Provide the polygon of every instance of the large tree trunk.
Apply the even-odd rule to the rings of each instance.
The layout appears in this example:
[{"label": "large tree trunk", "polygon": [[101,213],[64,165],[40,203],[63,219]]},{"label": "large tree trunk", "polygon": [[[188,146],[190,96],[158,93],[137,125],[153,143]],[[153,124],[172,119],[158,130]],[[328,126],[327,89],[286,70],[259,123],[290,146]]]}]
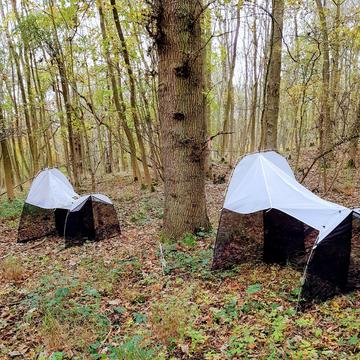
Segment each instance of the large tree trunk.
[{"label": "large tree trunk", "polygon": [[204,88],[204,47],[201,28],[201,13],[203,9],[200,1],[192,0],[157,0],[155,8],[157,19],[157,31],[156,38],[159,60],[159,116],[161,129],[164,184],[165,189],[164,234],[173,239],[178,239],[188,232],[194,232],[200,228],[209,229],[209,224],[206,208],[205,189],[205,169],[204,165],[206,149],[206,127],[205,110],[206,102]]},{"label": "large tree trunk", "polygon": [[281,72],[281,61],[282,39],[283,24],[284,4],[284,0],[273,0],[272,11],[272,26],[270,50],[268,75],[267,90],[266,88],[265,110],[263,122],[263,132],[264,130],[263,139],[264,141],[263,148],[268,149],[277,149],[277,129],[279,109],[280,90]]}]

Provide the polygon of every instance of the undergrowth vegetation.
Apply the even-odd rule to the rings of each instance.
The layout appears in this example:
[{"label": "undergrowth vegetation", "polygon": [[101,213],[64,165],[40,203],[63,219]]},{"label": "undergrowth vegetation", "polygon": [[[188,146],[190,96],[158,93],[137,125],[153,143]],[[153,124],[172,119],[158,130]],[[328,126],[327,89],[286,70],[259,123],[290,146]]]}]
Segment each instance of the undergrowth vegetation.
[{"label": "undergrowth vegetation", "polygon": [[161,202],[157,193],[146,193],[135,199],[132,190],[121,195],[125,204],[136,204],[135,210],[121,207],[123,233],[121,237],[64,250],[62,241],[52,238],[43,242],[15,245],[14,218],[10,216],[3,222],[13,236],[9,255],[0,260],[0,275],[2,282],[0,293],[1,311],[0,329],[3,344],[0,348],[0,358],[19,358],[48,360],[77,359],[122,359],[126,360],[179,359],[359,359],[360,305],[359,293],[354,293],[332,299],[303,313],[296,312],[296,308],[301,274],[288,267],[270,266],[261,262],[244,264],[226,271],[211,271],[212,249],[215,232],[185,235],[181,242],[175,244],[160,233]]},{"label": "undergrowth vegetation", "polygon": [[7,220],[6,221],[8,226],[12,228],[17,228],[18,222],[18,220],[21,214],[23,208],[24,200],[22,197],[18,197],[11,201],[7,201],[7,200],[0,201],[0,225],[1,223],[1,219]]},{"label": "undergrowth vegetation", "polygon": [[25,271],[21,261],[22,260],[14,256],[9,256],[0,262],[0,278],[2,277],[4,281],[18,281],[22,279],[24,275]]},{"label": "undergrowth vegetation", "polygon": [[14,200],[10,201],[5,200],[0,202],[0,218],[7,219],[16,219],[21,215],[22,207],[23,209],[24,199],[22,198],[15,198]]}]

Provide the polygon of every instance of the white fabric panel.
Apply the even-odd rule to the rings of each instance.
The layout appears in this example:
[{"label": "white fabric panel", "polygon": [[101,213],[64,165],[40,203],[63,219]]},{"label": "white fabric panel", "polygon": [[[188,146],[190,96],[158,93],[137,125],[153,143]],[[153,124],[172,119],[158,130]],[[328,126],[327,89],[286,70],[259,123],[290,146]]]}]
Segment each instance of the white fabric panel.
[{"label": "white fabric panel", "polygon": [[279,168],[290,176],[294,178],[295,178],[295,176],[287,160],[282,156],[276,152],[274,151],[267,151],[262,153],[265,158],[270,161]]},{"label": "white fabric panel", "polygon": [[111,200],[107,196],[102,194],[97,193],[95,194],[91,194],[93,200],[96,201],[106,203],[111,205],[113,204]]},{"label": "white fabric panel", "polygon": [[97,193],[95,194],[85,195],[80,197],[74,201],[69,210],[72,212],[79,211],[84,205],[89,198],[92,198],[93,201],[96,201],[109,204],[112,204],[112,202],[107,196],[102,194]]},{"label": "white fabric panel", "polygon": [[58,208],[69,209],[75,197],[78,197],[68,179],[57,169],[45,169],[38,174],[31,185],[27,198],[25,202],[45,209],[53,209]]},{"label": "white fabric panel", "polygon": [[85,195],[80,197],[74,201],[69,209],[70,212],[73,212],[78,211],[83,207],[86,202],[91,196],[92,195]]},{"label": "white fabric panel", "polygon": [[351,210],[342,206],[322,199],[314,194],[297,182],[288,164],[285,165],[286,160],[273,151],[269,152],[252,154],[244,157],[235,168],[229,185],[224,204],[224,208],[238,213],[247,214],[273,208],[281,211],[297,219],[319,231],[319,235],[318,242],[323,239],[340,223],[351,213]]},{"label": "white fabric panel", "polygon": [[357,218],[360,219],[360,208],[357,208],[352,211],[354,211],[353,215]]}]

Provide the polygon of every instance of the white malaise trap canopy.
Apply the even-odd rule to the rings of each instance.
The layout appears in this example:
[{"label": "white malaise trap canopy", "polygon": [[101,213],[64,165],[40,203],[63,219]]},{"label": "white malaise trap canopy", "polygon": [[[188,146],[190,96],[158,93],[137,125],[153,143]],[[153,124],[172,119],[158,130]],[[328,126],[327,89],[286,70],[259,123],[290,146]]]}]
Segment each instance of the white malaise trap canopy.
[{"label": "white malaise trap canopy", "polygon": [[313,302],[323,301],[334,295],[355,289],[360,287],[360,252],[358,231],[358,220],[353,215],[359,212],[358,208],[353,211],[343,206],[321,199],[303,186],[297,181],[285,158],[273,151],[266,151],[245,156],[236,166],[230,180],[221,215],[214,248],[212,269],[222,269],[262,257],[265,262],[292,266],[303,273],[303,282],[299,296],[299,306],[304,308]]},{"label": "white malaise trap canopy", "polygon": [[65,238],[65,245],[70,246],[74,244],[81,244],[87,239],[97,241],[105,238],[109,238],[120,234],[120,226],[118,220],[116,211],[110,199],[106,196],[102,194],[90,194],[81,196],[76,193],[67,178],[58,169],[45,169],[39,173],[33,181],[24,205],[19,225],[18,236],[18,242],[24,242],[46,236],[56,234]]},{"label": "white malaise trap canopy", "polygon": [[32,205],[45,209],[70,209],[74,201],[78,196],[70,183],[63,173],[57,169],[53,168],[54,169],[46,169],[42,171],[37,175],[32,184],[25,202]]},{"label": "white malaise trap canopy", "polygon": [[321,241],[345,219],[353,211],[345,207],[322,199],[311,192],[297,181],[292,171],[285,158],[273,151],[264,152],[251,154],[244,157],[235,168],[229,184],[223,208],[242,214],[248,214],[269,209],[276,209],[285,213],[299,220],[309,226],[319,231],[317,243]]}]

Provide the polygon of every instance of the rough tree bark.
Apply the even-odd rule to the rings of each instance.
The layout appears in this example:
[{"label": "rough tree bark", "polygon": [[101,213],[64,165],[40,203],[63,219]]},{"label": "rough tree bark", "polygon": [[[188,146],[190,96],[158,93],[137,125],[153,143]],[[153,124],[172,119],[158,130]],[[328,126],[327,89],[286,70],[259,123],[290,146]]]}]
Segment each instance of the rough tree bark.
[{"label": "rough tree bark", "polygon": [[165,190],[164,223],[164,234],[171,239],[180,239],[185,233],[194,232],[201,228],[209,229],[209,222],[206,209],[205,188],[205,169],[204,165],[206,150],[206,126],[205,111],[206,101],[204,89],[204,46],[201,25],[201,17],[203,10],[201,1],[193,0],[156,0],[154,7],[156,19],[156,30],[155,37],[159,60],[159,117],[161,129],[164,184]]},{"label": "rough tree bark", "polygon": [[272,24],[271,37],[268,76],[265,104],[264,103],[265,109],[263,123],[263,149],[277,149],[277,129],[279,109],[280,90],[281,72],[281,61],[282,39],[283,24],[284,4],[284,0],[273,0],[272,7]]}]

